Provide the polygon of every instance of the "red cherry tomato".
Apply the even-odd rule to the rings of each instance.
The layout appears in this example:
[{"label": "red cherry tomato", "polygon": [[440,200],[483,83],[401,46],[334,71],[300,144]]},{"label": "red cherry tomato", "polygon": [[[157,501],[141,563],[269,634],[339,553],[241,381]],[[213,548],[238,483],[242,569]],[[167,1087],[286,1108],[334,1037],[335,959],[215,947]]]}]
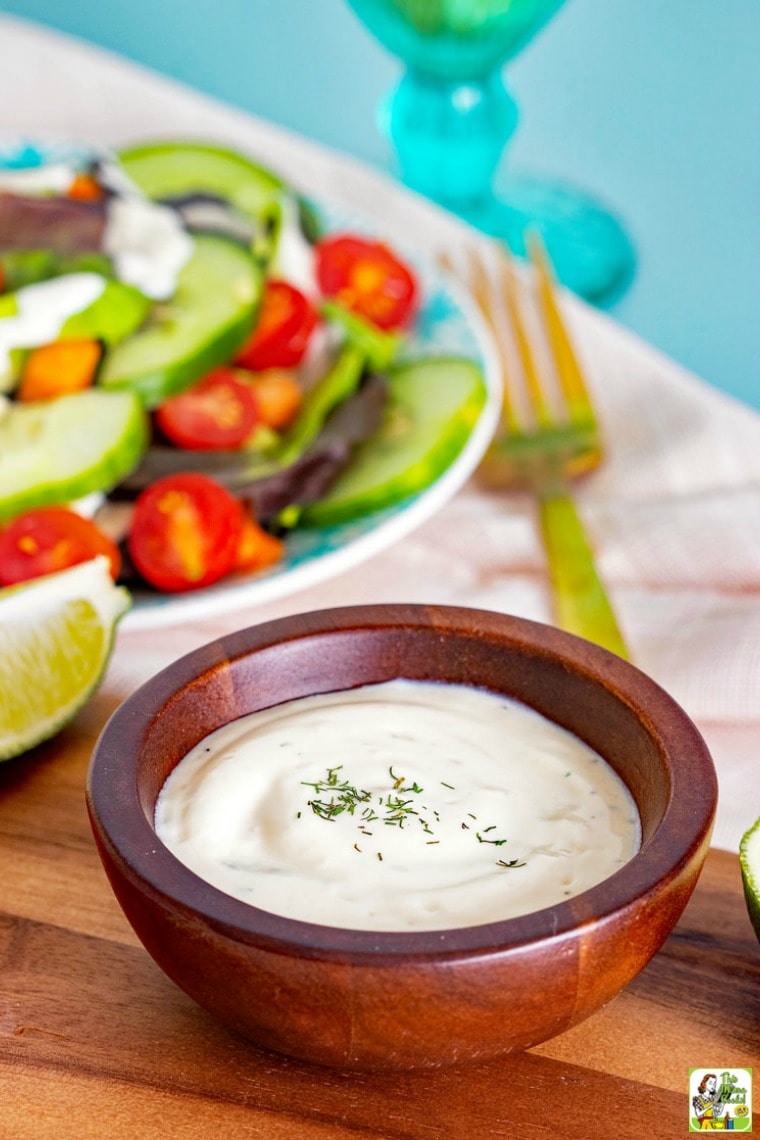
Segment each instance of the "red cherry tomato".
[{"label": "red cherry tomato", "polygon": [[417,303],[418,287],[412,271],[384,244],[349,235],[336,235],[322,240],[315,248],[317,282],[323,294],[334,299],[384,330],[400,327],[408,323],[414,312]]},{"label": "red cherry tomato", "polygon": [[246,442],[259,419],[256,397],[251,387],[237,378],[229,368],[217,368],[187,390],[165,401],[156,411],[156,422],[163,433],[174,443],[183,448],[193,450],[238,449]]},{"label": "red cherry tomato", "polygon": [[157,589],[168,592],[182,592],[209,585],[225,576],[235,564],[243,525],[243,512],[237,500],[220,484],[204,475],[196,473],[184,473],[157,480],[138,496],[127,540],[129,554],[138,572]]},{"label": "red cherry tomato", "polygon": [[301,292],[287,282],[277,279],[271,279],[267,281],[256,325],[249,339],[237,356],[236,364],[252,370],[296,367],[304,357],[309,340],[317,322],[317,314],[309,299]]},{"label": "red cherry tomato", "polygon": [[8,586],[62,570],[102,554],[109,558],[111,575],[115,580],[120,572],[121,560],[117,546],[102,532],[94,522],[65,507],[53,506],[29,511],[17,517],[0,532],[0,585]]}]

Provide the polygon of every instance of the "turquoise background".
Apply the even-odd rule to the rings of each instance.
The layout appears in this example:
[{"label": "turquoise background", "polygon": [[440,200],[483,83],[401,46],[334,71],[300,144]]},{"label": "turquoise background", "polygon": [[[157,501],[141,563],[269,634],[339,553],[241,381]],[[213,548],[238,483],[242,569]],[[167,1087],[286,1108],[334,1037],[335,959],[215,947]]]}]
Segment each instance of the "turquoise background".
[{"label": "turquoise background", "polygon": [[[612,308],[615,317],[716,386],[760,408],[760,4],[757,0],[571,0],[507,70],[508,84],[523,113],[508,159],[516,169],[561,176],[602,196],[626,222],[638,251],[638,272],[631,290]],[[33,19],[112,49],[239,106],[382,167],[391,157],[375,126],[376,103],[400,73],[396,61],[374,42],[342,0],[80,0],[71,6],[58,0],[6,0],[1,10]]]}]

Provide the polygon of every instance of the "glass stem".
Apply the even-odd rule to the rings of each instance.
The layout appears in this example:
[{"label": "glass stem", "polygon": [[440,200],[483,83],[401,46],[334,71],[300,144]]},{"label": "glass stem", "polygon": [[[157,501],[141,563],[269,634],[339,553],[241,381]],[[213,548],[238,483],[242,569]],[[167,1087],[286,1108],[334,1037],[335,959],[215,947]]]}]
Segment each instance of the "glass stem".
[{"label": "glass stem", "polygon": [[517,125],[518,115],[516,104],[507,91],[499,70],[480,80],[450,81],[409,68],[382,108],[382,127],[394,146],[402,179],[407,185],[453,209],[462,211],[489,196],[494,175],[505,147]]}]

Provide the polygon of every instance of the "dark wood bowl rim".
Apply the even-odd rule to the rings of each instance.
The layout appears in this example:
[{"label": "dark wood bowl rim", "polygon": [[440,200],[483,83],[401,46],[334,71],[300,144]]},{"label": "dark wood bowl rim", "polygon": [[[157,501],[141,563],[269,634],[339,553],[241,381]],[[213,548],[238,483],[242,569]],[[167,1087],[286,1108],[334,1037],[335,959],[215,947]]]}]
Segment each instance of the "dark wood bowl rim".
[{"label": "dark wood bowl rim", "polygon": [[[102,731],[90,762],[87,784],[87,804],[94,831],[105,851],[136,888],[157,902],[236,941],[286,955],[377,964],[491,955],[575,936],[614,921],[621,911],[645,905],[670,881],[705,854],[717,803],[717,782],[713,764],[703,739],[683,709],[654,681],[631,664],[601,648],[548,625],[493,612],[460,607],[386,604],[334,608],[293,615],[243,629],[197,648],[156,674],[120,705]],[[439,931],[377,932],[335,928],[275,915],[229,896],[198,877],[161,843],[140,804],[132,761],[150,723],[173,695],[204,674],[225,667],[226,662],[288,641],[353,629],[432,628],[443,634],[491,636],[536,655],[560,658],[564,668],[603,677],[605,686],[620,700],[648,710],[649,730],[667,751],[676,750],[683,761],[674,767],[670,800],[658,829],[630,862],[606,880],[565,903],[530,914],[486,924]]]}]

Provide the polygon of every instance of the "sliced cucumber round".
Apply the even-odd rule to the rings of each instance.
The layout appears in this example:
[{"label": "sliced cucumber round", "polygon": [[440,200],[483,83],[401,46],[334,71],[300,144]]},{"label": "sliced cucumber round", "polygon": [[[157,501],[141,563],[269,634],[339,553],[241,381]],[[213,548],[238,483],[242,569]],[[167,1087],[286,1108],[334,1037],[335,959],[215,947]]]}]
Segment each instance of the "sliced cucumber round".
[{"label": "sliced cucumber round", "polygon": [[247,217],[255,221],[268,220],[274,204],[278,203],[285,188],[283,182],[273,173],[237,152],[215,145],[192,141],[157,141],[123,150],[119,154],[120,162],[128,176],[152,199],[161,199],[186,196],[197,193],[214,194],[224,198]]},{"label": "sliced cucumber round", "polygon": [[308,526],[334,525],[391,505],[425,489],[447,469],[465,445],[486,401],[486,389],[481,370],[471,361],[449,357],[425,359],[397,366],[388,374],[389,398],[384,420],[378,432],[357,448],[349,466],[325,495],[305,510],[301,521]]},{"label": "sliced cucumber round", "polygon": [[175,292],[169,300],[155,304],[144,327],[112,350],[106,357],[97,381],[106,389],[127,388],[138,392],[148,408],[155,407],[168,397],[188,387],[211,369],[230,360],[248,337],[263,287],[262,269],[247,251],[226,239],[199,234],[192,256],[180,272]]},{"label": "sliced cucumber round", "polygon": [[124,478],[138,462],[148,443],[147,417],[139,397],[133,392],[109,392],[91,389],[46,402],[12,404],[0,418],[0,525],[27,509],[75,500],[93,492],[109,490]]}]

